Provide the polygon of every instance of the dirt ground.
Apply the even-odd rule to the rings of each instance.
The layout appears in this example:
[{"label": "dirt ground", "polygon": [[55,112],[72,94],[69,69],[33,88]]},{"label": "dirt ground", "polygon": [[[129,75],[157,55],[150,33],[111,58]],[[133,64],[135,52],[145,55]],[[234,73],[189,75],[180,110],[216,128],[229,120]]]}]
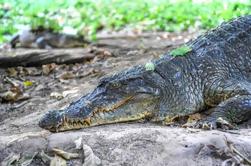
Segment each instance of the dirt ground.
[{"label": "dirt ground", "polygon": [[[118,34],[100,35],[98,40],[99,46],[87,46],[87,48],[68,49],[72,54],[83,51],[95,55],[94,58],[75,64],[62,65],[50,64],[37,67],[22,67],[0,68],[0,103],[0,162],[4,165],[12,163],[18,165],[25,161],[27,165],[48,165],[49,162],[45,161],[39,152],[43,151],[50,156],[53,156],[53,148],[56,147],[70,152],[74,152],[74,141],[81,139],[83,145],[82,150],[86,152],[90,151],[91,157],[89,164],[86,159],[67,160],[67,165],[108,165],[212,165],[229,164],[233,162],[237,163],[241,160],[231,147],[235,145],[239,152],[251,160],[251,130],[249,126],[236,132],[228,133],[217,131],[206,131],[159,126],[152,124],[118,124],[95,127],[88,129],[53,134],[38,127],[38,122],[42,115],[51,110],[65,107],[71,102],[92,90],[97,84],[100,78],[114,73],[137,64],[144,64],[153,59],[157,58],[172,48],[176,47],[193,38],[199,34],[195,32],[184,32],[182,33],[146,33],[138,35],[123,35]],[[8,54],[25,51],[24,49],[10,50]],[[33,159],[28,161],[25,158]]]}]

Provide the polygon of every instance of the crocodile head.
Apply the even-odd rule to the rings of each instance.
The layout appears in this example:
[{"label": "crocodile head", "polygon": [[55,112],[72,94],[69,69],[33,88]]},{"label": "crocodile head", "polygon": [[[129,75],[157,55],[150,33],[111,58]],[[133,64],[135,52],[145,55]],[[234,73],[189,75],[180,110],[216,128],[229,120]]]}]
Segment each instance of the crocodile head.
[{"label": "crocodile head", "polygon": [[90,93],[82,97],[64,110],[57,110],[48,112],[39,122],[39,126],[52,132],[55,132],[69,130],[84,128],[97,125],[114,123],[136,121],[140,121],[144,119],[149,119],[154,115],[155,107],[159,100],[160,90],[154,86],[153,80],[158,79],[156,74],[150,71],[146,71],[143,67],[138,66],[131,69],[101,80],[98,86]]}]

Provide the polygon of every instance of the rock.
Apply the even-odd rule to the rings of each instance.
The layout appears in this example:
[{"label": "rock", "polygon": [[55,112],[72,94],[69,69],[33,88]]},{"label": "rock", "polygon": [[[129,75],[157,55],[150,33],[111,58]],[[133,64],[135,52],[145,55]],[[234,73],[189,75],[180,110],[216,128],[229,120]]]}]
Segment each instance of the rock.
[{"label": "rock", "polygon": [[[242,129],[234,134],[215,130],[207,131],[195,129],[174,128],[170,127],[151,124],[145,123],[147,124],[116,124],[89,128],[75,131],[71,131],[59,133],[54,133],[47,135],[45,139],[47,143],[43,143],[43,147],[38,146],[37,151],[45,150],[47,154],[51,154],[53,148],[58,148],[71,153],[88,154],[85,152],[89,151],[92,161],[96,161],[101,160],[102,165],[137,165],[141,166],[160,165],[158,166],[167,165],[220,165],[225,161],[231,159],[231,155],[219,156],[213,149],[221,149],[223,153],[230,149],[229,148],[226,143],[226,139],[232,143],[240,153],[250,159],[251,155],[251,129]],[[28,138],[17,143],[13,143],[4,149],[5,152],[11,152],[15,150],[16,154],[26,152],[27,156],[27,149],[33,145],[33,149],[31,155],[34,153],[34,139],[41,139],[39,136],[37,138]],[[82,158],[72,160],[73,163],[83,163]],[[79,139],[82,139],[83,147],[89,147],[80,149]],[[22,148],[16,149],[22,145]]]}]

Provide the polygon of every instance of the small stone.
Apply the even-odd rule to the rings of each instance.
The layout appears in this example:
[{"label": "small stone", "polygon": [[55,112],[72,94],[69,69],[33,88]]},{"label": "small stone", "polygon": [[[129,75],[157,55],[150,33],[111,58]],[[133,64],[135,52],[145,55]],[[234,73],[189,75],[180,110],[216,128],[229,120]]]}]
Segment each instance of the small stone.
[{"label": "small stone", "polygon": [[64,98],[62,94],[57,92],[53,92],[50,94],[50,98],[51,98],[55,99],[60,100]]}]

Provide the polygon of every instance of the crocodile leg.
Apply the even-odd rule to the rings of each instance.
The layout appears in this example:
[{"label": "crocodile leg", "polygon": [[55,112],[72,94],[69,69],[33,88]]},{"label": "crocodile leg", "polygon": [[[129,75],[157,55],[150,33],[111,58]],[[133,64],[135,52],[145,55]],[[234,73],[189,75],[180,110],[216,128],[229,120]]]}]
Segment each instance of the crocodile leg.
[{"label": "crocodile leg", "polygon": [[232,125],[237,124],[247,120],[251,118],[251,95],[245,95],[241,96],[237,96],[227,99],[229,100],[224,101],[221,103],[215,108],[214,107],[214,112],[205,119],[203,121],[199,122],[198,127],[200,127],[207,128],[208,126],[212,126],[209,128],[215,128],[219,127],[227,129],[231,129],[236,128]]},{"label": "crocodile leg", "polygon": [[219,127],[228,129],[232,129],[235,128],[233,124],[237,124],[247,120],[251,118],[251,85],[249,82],[243,81],[236,81],[226,80],[226,81],[219,83],[224,86],[219,86],[222,88],[217,87],[217,89],[212,89],[210,93],[214,93],[214,97],[218,100],[220,98],[221,98],[221,102],[216,106],[212,108],[213,112],[203,120],[198,123],[196,127],[209,128],[215,128]]}]

